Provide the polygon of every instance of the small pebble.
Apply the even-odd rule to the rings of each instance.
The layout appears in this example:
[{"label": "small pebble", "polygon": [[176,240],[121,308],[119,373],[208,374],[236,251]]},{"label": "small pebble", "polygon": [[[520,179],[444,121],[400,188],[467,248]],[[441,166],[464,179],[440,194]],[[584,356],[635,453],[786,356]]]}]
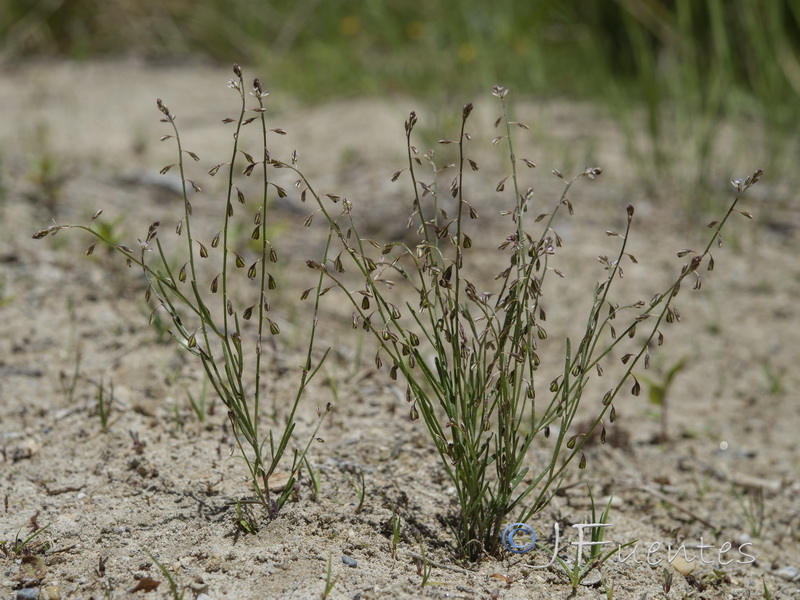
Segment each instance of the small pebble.
[{"label": "small pebble", "polygon": [[742,544],[751,543],[751,537],[750,535],[746,533],[741,533],[736,539],[739,544]]},{"label": "small pebble", "polygon": [[582,580],[581,578],[580,584],[587,587],[592,587],[598,585],[601,581],[601,576],[598,570],[594,569],[587,574]]},{"label": "small pebble", "polygon": [[358,564],[356,560],[348,556],[343,554],[341,558],[342,558],[342,562],[346,565],[352,568],[356,568]]},{"label": "small pebble", "polygon": [[270,492],[274,493],[278,493],[282,492],[291,479],[291,473],[273,473],[268,480],[268,488]]},{"label": "small pebble", "polygon": [[[34,438],[27,438],[23,440],[7,449],[5,453],[11,457],[12,462],[16,462],[25,459],[29,459],[40,451],[41,446]],[[26,588],[29,589],[37,589],[35,588]]]},{"label": "small pebble", "polygon": [[800,571],[797,567],[791,566],[787,566],[782,568],[775,572],[775,575],[789,581],[794,581],[800,578]]},{"label": "small pebble", "polygon": [[59,587],[55,585],[51,585],[44,589],[44,598],[47,600],[61,600],[61,595]]},{"label": "small pebble", "polygon": [[204,593],[200,593],[196,598],[196,600],[213,600],[210,596]]},{"label": "small pebble", "polygon": [[610,501],[612,507],[619,507],[624,504],[624,500],[622,497],[614,495],[615,496],[608,496],[604,497],[598,502],[598,506],[606,507]]},{"label": "small pebble", "polygon": [[683,575],[688,575],[692,573],[697,567],[697,560],[690,562],[680,555],[674,557],[671,563],[672,567],[679,573]]},{"label": "small pebble", "polygon": [[17,591],[16,596],[16,600],[36,600],[39,598],[40,590],[37,588],[24,588]]}]

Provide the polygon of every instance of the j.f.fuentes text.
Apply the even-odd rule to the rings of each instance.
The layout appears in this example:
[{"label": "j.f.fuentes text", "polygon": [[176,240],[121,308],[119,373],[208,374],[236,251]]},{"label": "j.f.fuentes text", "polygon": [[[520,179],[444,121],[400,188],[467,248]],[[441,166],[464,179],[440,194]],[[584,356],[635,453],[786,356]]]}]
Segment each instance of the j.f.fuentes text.
[{"label": "j.f.fuentes text", "polygon": [[[752,564],[757,559],[747,551],[752,545],[749,541],[736,546],[727,541],[718,546],[705,543],[701,535],[698,544],[688,545],[684,542],[676,547],[672,544],[655,541],[648,543],[621,544],[609,541],[592,541],[586,539],[585,532],[601,528],[609,528],[612,524],[604,523],[580,523],[571,526],[578,530],[578,541],[573,541],[568,544],[577,547],[577,556],[583,556],[583,551],[595,546],[601,546],[608,550],[616,545],[615,560],[620,563],[647,564],[655,567],[665,561],[670,564],[680,555],[685,561],[690,563],[698,559],[702,564],[713,564],[722,566],[733,563],[742,564]],[[535,546],[536,534],[531,527],[523,523],[515,523],[508,526],[503,535],[504,544],[509,551],[520,554],[529,552]],[[552,565],[559,551],[560,529],[558,524],[554,523],[555,545],[551,561],[546,565],[527,565],[533,568],[546,568]],[[514,540],[515,534],[523,534],[529,541],[522,546]]]}]

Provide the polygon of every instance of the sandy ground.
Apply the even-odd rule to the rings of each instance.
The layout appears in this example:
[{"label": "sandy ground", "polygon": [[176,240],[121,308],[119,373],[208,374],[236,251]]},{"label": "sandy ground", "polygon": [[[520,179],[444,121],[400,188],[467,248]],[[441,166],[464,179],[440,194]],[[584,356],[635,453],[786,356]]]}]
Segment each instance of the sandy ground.
[{"label": "sandy ground", "polygon": [[[52,221],[85,223],[97,208],[131,246],[155,219],[174,224],[183,208],[157,170],[174,159],[154,102],[160,96],[178,116],[186,147],[202,156],[194,176],[204,187],[195,204],[198,226],[214,234],[220,189],[203,170],[225,160],[231,134],[219,122],[237,110],[227,71],[212,67],[154,68],[128,63],[21,65],[0,78],[2,221],[0,241],[0,465],[1,594],[7,598],[172,597],[153,556],[168,570],[185,598],[319,598],[325,589],[328,560],[335,583],[330,598],[763,598],[765,583],[774,598],[800,597],[800,474],[797,323],[800,276],[797,203],[768,174],[743,205],[756,219],[735,218],[700,292],[683,291],[678,301],[683,321],[668,328],[666,345],[653,357],[652,378],[686,358],[669,392],[669,442],[657,443],[659,410],[643,395],[618,399],[617,446],[591,447],[587,470],[570,474],[562,494],[532,524],[546,544],[553,544],[553,523],[562,527],[561,556],[573,555],[578,525],[589,517],[585,480],[600,498],[614,494],[608,539],[616,544],[635,542],[573,592],[559,567],[533,569],[550,559],[542,550],[520,558],[509,553],[473,564],[459,562],[444,520],[454,512],[455,498],[421,422],[410,422],[403,389],[372,367],[372,341],[349,333],[348,317],[335,297],[323,304],[318,349],[335,349],[300,408],[296,445],[303,444],[328,401],[334,407],[309,455],[320,486],[316,496],[305,471],[293,498],[273,522],[255,510],[256,535],[240,530],[232,500],[247,495],[247,472],[234,451],[224,411],[218,402],[201,424],[187,399],[203,395],[202,372],[195,360],[149,326],[142,280],[119,260],[100,251],[86,258],[87,238],[74,231],[36,242],[30,235]],[[598,181],[584,181],[570,195],[577,214],[556,227],[566,243],[557,264],[568,277],[554,284],[548,304],[550,368],[558,370],[564,335],[576,336],[602,271],[595,257],[617,248],[605,230],[623,228],[626,203],[638,209],[630,245],[640,264],[628,266],[619,299],[648,298],[680,270],[679,248],[699,247],[709,233],[686,200],[640,192],[618,131],[589,107],[552,102],[518,104],[516,117],[532,126],[520,139],[518,153],[539,164],[527,177],[546,207],[561,185],[550,170],[573,173],[598,162],[606,171]],[[412,108],[421,114],[421,148],[455,132],[457,121],[405,99],[355,99],[304,109],[275,91],[270,117],[290,134],[278,140],[273,153],[286,158],[294,147],[320,190],[350,197],[366,234],[387,241],[407,234],[408,188],[388,180],[404,163],[403,122]],[[313,283],[303,265],[318,254],[324,228],[300,226],[310,210],[292,192],[274,208],[274,241],[281,254],[274,314],[283,331],[270,355],[264,425],[282,421],[295,388],[310,314],[297,297]],[[488,99],[478,105],[473,142],[484,169],[475,174],[473,199],[484,220],[474,232],[479,273],[499,271],[492,253],[508,228],[493,191],[504,160],[490,144],[497,107]],[[98,386],[114,382],[114,399],[107,430],[103,431],[97,409]],[[748,147],[735,157],[740,178],[757,169],[758,147]],[[667,549],[685,544],[692,565],[668,565]],[[395,509],[402,520],[401,539],[393,556],[391,518]],[[426,587],[419,569],[422,549],[433,567]],[[15,541],[47,527],[18,552]],[[363,475],[363,507],[357,492]]]}]

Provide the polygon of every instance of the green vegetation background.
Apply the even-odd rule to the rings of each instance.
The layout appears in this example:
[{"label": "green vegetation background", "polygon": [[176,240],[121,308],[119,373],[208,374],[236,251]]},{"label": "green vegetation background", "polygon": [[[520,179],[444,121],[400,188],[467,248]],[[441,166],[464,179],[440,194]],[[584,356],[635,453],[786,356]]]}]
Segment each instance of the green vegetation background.
[{"label": "green vegetation background", "polygon": [[691,137],[701,168],[712,152],[717,128],[721,122],[764,125],[771,141],[770,160],[794,165],[798,156],[795,142],[800,104],[800,0],[451,0],[149,0],[4,0],[0,16],[0,32],[4,62],[37,57],[89,58],[133,55],[157,62],[208,61],[257,65],[269,90],[283,90],[311,103],[356,94],[412,94],[451,106],[483,96],[493,83],[511,88],[517,97],[569,97],[600,102],[630,131],[634,109],[644,108],[634,128],[648,133],[652,163],[664,163],[675,136]]}]

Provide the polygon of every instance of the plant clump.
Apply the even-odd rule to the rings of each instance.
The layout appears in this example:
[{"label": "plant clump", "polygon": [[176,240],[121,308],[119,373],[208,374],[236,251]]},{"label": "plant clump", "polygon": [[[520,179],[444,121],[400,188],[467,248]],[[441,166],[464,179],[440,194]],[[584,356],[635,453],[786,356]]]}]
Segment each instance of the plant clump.
[{"label": "plant clump", "polygon": [[[37,239],[69,229],[83,230],[95,238],[85,254],[92,255],[98,242],[122,254],[128,266],[139,267],[147,283],[145,300],[154,305],[150,320],[154,322],[163,311],[173,324],[169,332],[179,346],[197,358],[214,390],[225,406],[235,439],[249,472],[256,503],[265,507],[270,515],[275,515],[294,489],[295,478],[314,436],[310,438],[304,449],[293,451],[289,479],[281,487],[277,499],[271,498],[271,481],[292,440],[297,409],[306,387],[322,365],[327,353],[317,360],[312,357],[317,329],[316,316],[312,321],[300,381],[283,428],[263,432],[260,424],[267,337],[280,334],[280,326],[271,316],[270,294],[278,285],[270,270],[278,260],[278,253],[268,238],[268,211],[271,195],[286,196],[285,190],[270,179],[271,161],[268,142],[269,134],[284,134],[281,129],[267,127],[265,102],[268,93],[255,78],[250,94],[256,101],[249,109],[241,67],[233,65],[234,76],[227,85],[240,97],[238,114],[222,122],[235,128],[230,158],[208,170],[210,176],[225,175],[227,191],[221,203],[221,229],[209,240],[200,240],[193,229],[194,216],[191,195],[203,192],[201,186],[186,174],[186,160],[199,161],[197,154],[184,148],[175,115],[160,98],[156,102],[163,123],[171,129],[160,141],[175,141],[178,162],[162,167],[161,175],[176,169],[180,176],[184,211],[175,226],[175,235],[183,241],[184,262],[170,260],[159,235],[160,222],[153,222],[135,249],[106,236],[107,228],[94,223],[104,211],[97,210],[87,225],[52,225],[34,234]],[[247,259],[234,248],[234,221],[237,217],[242,220],[259,250],[256,256]],[[249,209],[245,194],[236,182],[239,176],[260,178],[260,195],[253,209]],[[256,142],[259,152],[245,152],[243,130],[250,125],[257,127]],[[206,278],[205,262],[217,261],[211,275]]]},{"label": "plant clump", "polygon": [[[376,343],[375,367],[404,382],[410,420],[421,419],[458,500],[450,524],[460,555],[472,561],[499,552],[502,529],[510,518],[524,522],[547,507],[572,468],[587,468],[584,445],[595,436],[606,442],[606,424],[616,419],[615,403],[623,389],[639,396],[642,387],[633,372],[637,365],[649,368],[651,349],[664,343],[663,326],[681,319],[674,301],[683,286],[702,287],[701,267],[714,270],[713,248],[722,242],[721,232],[733,213],[751,216],[737,207],[743,194],[763,176],[761,169],[743,180],[732,181],[737,193],[722,217],[709,223],[709,242],[699,250],[682,249],[677,255],[689,259],[670,284],[649,299],[619,304],[612,298],[626,262],[638,262],[628,249],[635,210],[626,206],[624,232],[606,232],[618,242],[612,257],[599,256],[606,274],[593,288],[590,308],[578,333],[564,338],[558,377],[542,379],[542,343],[549,335],[544,305],[554,277],[564,276],[552,263],[565,242],[555,229],[563,215],[575,212],[569,194],[577,183],[601,176],[601,167],[586,168],[569,179],[555,169],[552,173],[563,182],[563,192],[545,208],[523,182],[519,167],[535,168],[533,161],[515,155],[513,131],[528,127],[509,118],[506,88],[495,86],[492,91],[501,106],[493,145],[506,148],[507,175],[490,189],[512,195],[502,214],[509,218],[509,232],[497,247],[501,267],[490,287],[471,278],[477,213],[472,200],[480,193],[479,166],[469,155],[471,103],[463,106],[458,134],[438,143],[456,148],[456,164],[438,166],[433,151],[420,154],[413,140],[418,117],[413,111],[405,122],[407,165],[391,179],[407,178],[413,200],[409,226],[413,240],[374,240],[361,236],[353,204],[343,196],[319,193],[300,167],[297,151],[285,162],[271,156],[268,135],[285,131],[266,125],[265,93],[258,78],[251,89],[256,105],[248,109],[241,70],[236,64],[230,86],[240,97],[238,116],[224,120],[235,128],[230,159],[213,167],[208,174],[227,177],[220,231],[209,241],[200,241],[192,228],[193,210],[190,198],[201,186],[185,174],[185,156],[198,161],[197,155],[183,148],[174,115],[160,99],[157,105],[170,132],[161,139],[176,142],[179,161],[161,170],[178,169],[183,188],[183,213],[175,228],[186,254],[182,265],[169,260],[158,234],[160,223],[152,223],[137,250],[108,239],[94,223],[103,211],[97,211],[87,225],[52,225],[34,234],[39,239],[66,229],[81,229],[140,269],[148,284],[145,298],[169,316],[175,341],[198,359],[212,387],[226,407],[239,448],[249,470],[256,499],[273,516],[285,502],[312,441],[293,453],[289,481],[276,501],[270,498],[270,482],[294,435],[294,418],[301,396],[327,355],[313,359],[321,297],[331,289],[340,291],[352,310],[352,327],[369,332]],[[269,268],[279,259],[268,237],[267,222],[270,195],[285,196],[289,193],[270,178],[273,168],[294,171],[300,201],[312,200],[327,230],[323,256],[306,260],[316,283],[301,295],[315,305],[300,380],[285,427],[276,434],[259,427],[265,336],[279,334],[279,325],[270,317],[270,294],[277,284]],[[233,248],[231,233],[236,218],[249,218],[259,253],[248,260]],[[589,379],[604,380],[603,363],[620,350],[623,370],[609,379],[603,395],[587,394]],[[261,194],[253,211],[236,181],[236,176],[259,177]],[[258,152],[245,152],[242,132],[253,123],[258,129]],[[576,434],[573,425],[582,405],[592,414]],[[547,451],[544,464],[531,459],[534,441]],[[219,262],[208,281],[200,265],[212,260]],[[430,178],[420,171],[430,167]]]},{"label": "plant clump", "polygon": [[[734,211],[741,196],[763,174],[760,170],[746,180],[733,182],[738,192],[723,219],[710,223],[712,237],[703,251],[682,250],[678,256],[692,256],[671,284],[648,302],[640,300],[621,306],[609,294],[623,274],[622,261],[638,262],[627,248],[635,207],[627,205],[625,233],[606,232],[620,241],[614,258],[599,257],[607,277],[595,286],[586,325],[576,342],[566,337],[561,376],[541,382],[539,344],[548,337],[543,303],[550,278],[564,275],[550,263],[564,243],[554,228],[562,212],[575,212],[567,194],[579,180],[599,178],[603,169],[591,166],[569,179],[556,170],[552,173],[564,182],[563,191],[548,211],[531,218],[534,207],[532,188],[523,188],[517,165],[535,168],[533,161],[516,157],[511,129],[528,127],[509,118],[506,103],[507,89],[495,86],[492,94],[500,100],[502,113],[495,123],[503,132],[491,143],[508,145],[509,174],[494,186],[497,193],[512,189],[513,201],[503,213],[510,217],[512,229],[497,249],[505,255],[505,267],[495,276],[495,289],[483,291],[467,277],[473,243],[469,223],[479,217],[470,200],[473,185],[466,177],[481,167],[468,156],[467,144],[473,139],[466,128],[474,105],[463,106],[459,135],[438,143],[457,146],[458,158],[452,180],[440,181],[447,168],[435,164],[433,151],[421,155],[411,139],[418,117],[413,111],[405,123],[408,166],[391,177],[395,181],[406,171],[414,199],[409,226],[418,236],[413,243],[394,240],[380,242],[359,236],[351,202],[337,195],[318,194],[295,162],[282,165],[297,172],[301,197],[312,196],[344,250],[326,263],[309,261],[307,266],[325,275],[351,303],[353,327],[371,331],[377,344],[376,368],[387,366],[391,379],[404,379],[410,419],[422,419],[444,470],[457,491],[458,511],[450,524],[461,555],[473,560],[498,551],[503,525],[513,513],[522,522],[547,507],[573,463],[584,470],[587,460],[582,447],[596,431],[605,444],[606,422],[616,421],[615,400],[628,382],[635,397],[642,389],[632,370],[641,362],[649,368],[651,344],[663,344],[662,326],[681,318],[673,301],[687,278],[697,290],[703,282],[698,270],[705,260],[709,271],[715,267],[710,249],[721,240],[721,230]],[[621,357],[625,369],[599,400],[583,432],[571,431],[590,377],[604,375],[602,363],[620,343],[636,336],[635,347]],[[552,438],[546,464],[532,467],[528,451],[538,437]],[[393,298],[396,277],[413,287],[416,303]],[[360,287],[353,288],[346,278],[343,255],[352,261]],[[434,180],[423,181],[417,171],[426,162],[430,163]],[[615,326],[613,322],[626,312],[633,315],[627,324]],[[443,208],[448,200],[455,201],[454,215]]]}]

